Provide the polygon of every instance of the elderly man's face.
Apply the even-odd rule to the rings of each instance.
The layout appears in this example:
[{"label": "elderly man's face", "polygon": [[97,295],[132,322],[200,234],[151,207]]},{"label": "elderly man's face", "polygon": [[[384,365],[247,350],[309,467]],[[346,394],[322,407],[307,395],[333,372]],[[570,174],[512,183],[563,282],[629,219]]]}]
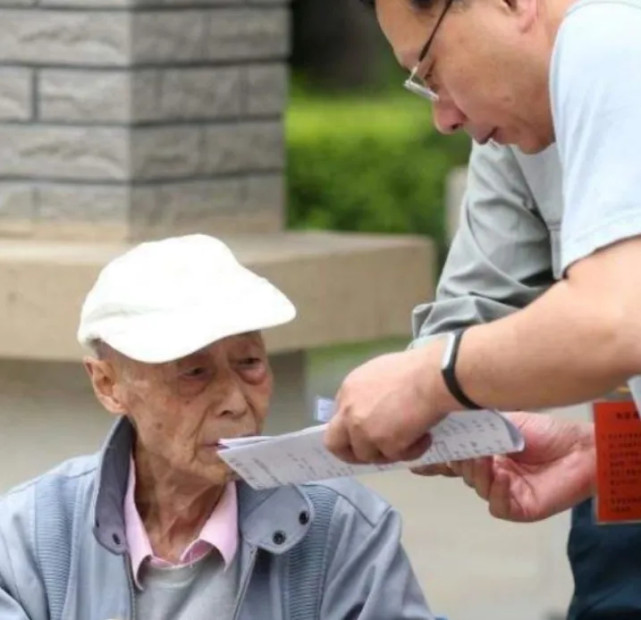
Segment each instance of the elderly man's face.
[{"label": "elderly man's face", "polygon": [[[548,38],[539,18],[538,0],[455,0],[439,26],[427,56],[421,64],[419,75],[439,94],[439,101],[433,104],[433,117],[436,126],[443,134],[465,129],[477,142],[484,143],[491,139],[499,143],[518,145],[524,152],[533,153],[545,149],[554,139],[548,92],[548,61],[545,57]],[[408,71],[415,66],[422,48],[431,33],[445,4],[444,0],[435,0],[433,9],[418,11],[409,0],[377,0],[377,14],[379,22],[399,61]]]},{"label": "elderly man's face", "polygon": [[[272,375],[262,337],[257,332],[227,338],[182,359],[164,364],[145,364],[122,358],[106,362],[116,365],[112,396],[106,402],[97,389],[101,402],[114,413],[123,413],[130,418],[137,431],[137,453],[159,465],[167,467],[172,473],[205,479],[214,484],[222,484],[230,478],[229,470],[218,456],[218,443],[219,439],[260,433],[267,413],[272,389]],[[92,377],[96,387],[95,368]],[[113,398],[118,404],[112,406]]]}]

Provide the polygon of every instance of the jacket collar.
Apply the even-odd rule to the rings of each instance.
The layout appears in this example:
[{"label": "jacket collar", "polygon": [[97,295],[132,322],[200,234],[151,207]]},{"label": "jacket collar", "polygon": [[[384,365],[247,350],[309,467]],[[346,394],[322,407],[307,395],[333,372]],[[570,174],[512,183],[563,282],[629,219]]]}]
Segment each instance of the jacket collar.
[{"label": "jacket collar", "polygon": [[[238,495],[239,525],[241,536],[244,542],[273,554],[284,553],[300,542],[306,534],[314,518],[313,504],[298,486],[290,486],[258,491],[240,481],[237,485]],[[135,430],[127,418],[123,417],[113,427],[101,451],[96,476],[92,507],[94,535],[100,544],[112,553],[123,554],[127,551],[123,505],[126,492],[131,452],[135,436]]]}]

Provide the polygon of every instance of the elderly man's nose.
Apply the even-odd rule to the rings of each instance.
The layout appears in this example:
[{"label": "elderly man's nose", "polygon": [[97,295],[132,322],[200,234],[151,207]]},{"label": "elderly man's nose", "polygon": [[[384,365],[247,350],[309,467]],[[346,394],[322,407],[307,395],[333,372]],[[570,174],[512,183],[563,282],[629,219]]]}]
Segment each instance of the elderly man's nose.
[{"label": "elderly man's nose", "polygon": [[434,103],[432,109],[434,125],[439,132],[446,135],[452,134],[464,128],[466,118],[462,112],[457,107],[451,103],[438,101]]},{"label": "elderly man's nose", "polygon": [[219,415],[224,416],[242,416],[247,410],[247,400],[243,391],[237,380],[231,376],[226,380],[221,393],[221,397],[218,408]]}]

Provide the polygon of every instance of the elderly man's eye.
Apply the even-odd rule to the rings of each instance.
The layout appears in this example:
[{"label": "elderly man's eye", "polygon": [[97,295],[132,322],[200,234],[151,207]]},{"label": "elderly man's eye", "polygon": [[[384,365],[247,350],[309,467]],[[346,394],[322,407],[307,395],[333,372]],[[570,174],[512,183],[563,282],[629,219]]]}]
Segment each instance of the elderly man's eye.
[{"label": "elderly man's eye", "polygon": [[264,358],[258,357],[248,357],[240,359],[238,365],[239,371],[245,373],[247,377],[260,378],[266,370],[266,363]]},{"label": "elderly man's eye", "polygon": [[259,366],[262,365],[263,360],[261,358],[255,357],[249,357],[242,360],[241,361],[241,365],[246,366],[244,367],[254,368]]},{"label": "elderly man's eye", "polygon": [[182,373],[182,376],[186,378],[201,378],[207,376],[208,370],[204,367],[194,367]]}]

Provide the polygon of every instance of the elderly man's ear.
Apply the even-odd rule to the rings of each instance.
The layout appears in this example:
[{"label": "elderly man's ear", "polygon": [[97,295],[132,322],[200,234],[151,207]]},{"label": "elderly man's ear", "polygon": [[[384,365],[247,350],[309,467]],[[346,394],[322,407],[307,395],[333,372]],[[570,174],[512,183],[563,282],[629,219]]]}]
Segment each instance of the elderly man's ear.
[{"label": "elderly man's ear", "polygon": [[113,364],[110,360],[100,360],[94,357],[85,357],[83,361],[86,370],[90,378],[93,388],[95,394],[100,403],[111,413],[115,415],[123,415],[127,413],[127,409],[125,405],[123,389],[116,370]]}]

